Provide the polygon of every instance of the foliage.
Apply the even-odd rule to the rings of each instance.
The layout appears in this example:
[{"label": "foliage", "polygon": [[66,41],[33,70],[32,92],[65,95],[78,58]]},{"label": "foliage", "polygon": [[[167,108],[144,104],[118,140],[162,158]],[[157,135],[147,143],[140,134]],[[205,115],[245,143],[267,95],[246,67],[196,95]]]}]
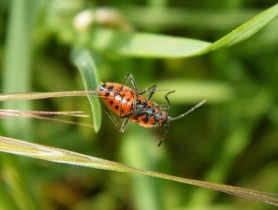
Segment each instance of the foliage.
[{"label": "foliage", "polygon": [[[106,1],[104,6],[100,2],[78,1],[27,1],[4,1],[0,3],[1,8],[0,37],[5,41],[1,45],[1,59],[3,69],[1,73],[2,87],[1,92],[29,92],[33,91],[52,92],[84,89],[83,81],[73,63],[79,64],[77,49],[81,52],[90,51],[96,71],[94,84],[89,84],[85,77],[85,87],[89,89],[96,86],[97,81],[107,81],[122,82],[125,74],[132,73],[140,90],[157,83],[159,90],[173,89],[177,91],[169,96],[172,106],[168,111],[173,116],[183,113],[195,104],[204,99],[208,100],[207,104],[181,120],[172,122],[166,140],[158,150],[156,146],[163,135],[163,129],[146,129],[130,123],[125,133],[119,133],[104,112],[100,133],[95,133],[93,129],[54,122],[15,118],[2,120],[1,135],[74,151],[84,154],[120,162],[134,167],[201,180],[274,192],[278,192],[278,182],[276,176],[278,171],[277,110],[277,41],[277,5],[268,1],[259,3],[255,1],[224,1],[218,4],[208,1],[195,2],[165,1],[152,1],[127,3],[123,1]],[[208,190],[156,179],[139,175],[93,170],[76,166],[56,164],[1,153],[1,164],[0,209],[51,209],[55,208],[74,209],[176,209],[180,208],[227,209],[276,209],[273,206]],[[15,101],[3,103],[3,108],[12,109],[64,111],[71,110],[82,110],[89,114],[92,108],[84,96],[46,99],[35,101]],[[91,16],[92,20],[79,27],[78,16],[83,10],[96,13]],[[96,11],[107,11],[116,16],[113,23],[99,19]],[[154,100],[160,103],[165,103],[163,90],[155,93]],[[98,108],[93,115],[100,119],[101,113]],[[92,120],[81,119],[76,122],[91,123]],[[69,120],[77,120],[69,115]],[[113,10],[100,6],[113,7]]]}]

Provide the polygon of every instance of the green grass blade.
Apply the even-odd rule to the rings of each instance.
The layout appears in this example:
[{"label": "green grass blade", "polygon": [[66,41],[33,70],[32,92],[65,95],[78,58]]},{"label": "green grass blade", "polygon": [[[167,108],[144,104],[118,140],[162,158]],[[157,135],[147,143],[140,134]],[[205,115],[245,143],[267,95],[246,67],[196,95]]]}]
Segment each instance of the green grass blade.
[{"label": "green grass blade", "polygon": [[[80,49],[75,49],[72,53],[72,60],[77,67],[78,67],[79,71],[82,76],[83,82],[86,90],[97,90],[99,85],[97,73],[99,67],[99,63],[96,60],[96,56],[97,55],[93,56],[88,49],[82,48]],[[101,106],[98,97],[96,97],[88,95],[89,96],[87,96],[91,105],[93,116],[92,114],[93,119],[93,123],[95,132],[98,132],[101,126]]]},{"label": "green grass blade", "polygon": [[208,42],[202,41],[186,38],[180,38],[161,35],[152,34],[144,33],[126,33],[110,29],[98,27],[94,32],[92,36],[82,36],[85,34],[82,34],[76,38],[79,45],[88,45],[97,50],[106,51],[117,53],[128,56],[137,57],[164,58],[174,58],[190,56],[196,54],[200,51],[209,46],[211,44]]},{"label": "green grass blade", "polygon": [[[32,75],[33,47],[34,43],[33,31],[35,27],[37,19],[41,1],[33,0],[24,0],[20,1],[11,1],[11,6],[9,12],[6,13],[9,14],[5,40],[5,52],[3,58],[3,62],[2,87],[2,91],[6,92],[21,91],[30,91]],[[27,210],[38,209],[34,201],[36,196],[36,194],[30,190],[30,183],[32,183],[30,179],[30,166],[22,167],[22,162],[18,161],[15,157],[1,155],[1,169],[6,187],[8,188],[18,209],[29,209]],[[5,119],[2,123],[4,132],[9,135],[27,138],[32,142],[33,137],[32,133],[33,127],[30,119]],[[2,107],[8,109],[27,109],[31,110],[30,102],[26,101],[10,101],[2,104]]]},{"label": "green grass blade", "polygon": [[89,90],[87,91],[68,91],[50,92],[20,92],[8,93],[0,94],[0,101],[23,100],[37,100],[49,98],[62,97],[84,96],[89,95],[98,95],[98,91],[93,90]]},{"label": "green grass blade", "polygon": [[195,56],[207,53],[211,51],[230,46],[245,40],[253,35],[265,26],[278,15],[278,3],[272,7],[264,11],[217,41],[213,43],[186,38],[182,38],[160,35],[144,33],[126,33],[110,29],[98,28],[92,28],[93,31],[81,32],[76,37],[76,32],[72,32],[70,37],[67,30],[67,34],[60,34],[61,39],[71,42],[77,43],[83,46],[91,46],[93,49],[112,52],[134,57],[166,58],[178,58]]},{"label": "green grass blade", "polygon": [[98,28],[94,34],[91,41],[92,45],[91,46],[95,49],[108,51],[122,54],[127,56],[138,57],[174,58],[191,56],[206,48],[206,47],[211,46],[209,42],[202,41],[186,38],[180,38],[160,35],[143,33],[130,33],[130,34],[117,31],[109,29]]},{"label": "green grass blade", "polygon": [[[12,3],[10,19],[7,32],[6,48],[5,53],[4,59],[3,74],[2,81],[3,79],[3,92],[26,91],[30,91],[31,77],[33,49],[33,39],[32,32],[35,26],[35,21],[39,6],[39,1],[32,1],[27,3],[27,1],[16,1]],[[8,119],[3,124],[6,131],[12,134],[16,127],[21,129],[17,129],[16,133],[20,136],[25,135],[26,138],[31,139],[31,136],[29,130],[31,130],[31,124],[29,119],[20,119],[22,120]],[[30,110],[30,102],[26,101],[22,102],[7,102],[3,103],[3,108],[8,109],[25,109]]]},{"label": "green grass blade", "polygon": [[139,169],[128,166],[118,163],[95,157],[85,155],[57,148],[50,147],[14,139],[5,137],[0,137],[0,151],[8,153],[31,157],[61,163],[70,164],[99,169],[111,170],[119,172],[133,173],[145,175],[174,181],[215,190],[233,195],[256,200],[278,206],[278,194],[267,192],[243,188],[219,184],[196,180],[178,177],[157,172]]},{"label": "green grass blade", "polygon": [[268,24],[271,21],[277,17],[278,13],[278,4],[277,4],[272,7],[268,9],[256,16],[228,34],[200,52],[201,54],[206,53],[210,51],[219,49],[219,48],[231,46],[245,40],[253,35]]}]

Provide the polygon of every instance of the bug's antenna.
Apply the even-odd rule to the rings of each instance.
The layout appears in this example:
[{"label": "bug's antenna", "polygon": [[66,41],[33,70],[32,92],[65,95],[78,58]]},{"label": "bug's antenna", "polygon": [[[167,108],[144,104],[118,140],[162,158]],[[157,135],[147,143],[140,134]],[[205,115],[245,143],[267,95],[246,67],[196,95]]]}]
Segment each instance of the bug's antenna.
[{"label": "bug's antenna", "polygon": [[206,103],[206,100],[203,100],[203,101],[199,103],[192,108],[188,111],[185,113],[173,118],[169,116],[168,115],[168,120],[171,121],[173,121],[181,118],[195,110],[197,108],[201,106],[205,103]]},{"label": "bug's antenna", "polygon": [[[169,116],[167,117],[168,119],[168,121],[172,121],[179,119],[183,117],[193,111],[197,108],[201,106],[205,103],[206,103],[206,100],[203,100],[203,101],[199,103],[192,108],[188,111],[185,113],[173,118]],[[169,130],[169,122],[167,122],[166,126],[167,126],[166,130],[163,137],[157,146],[157,147],[161,147],[160,146],[163,142]]]}]

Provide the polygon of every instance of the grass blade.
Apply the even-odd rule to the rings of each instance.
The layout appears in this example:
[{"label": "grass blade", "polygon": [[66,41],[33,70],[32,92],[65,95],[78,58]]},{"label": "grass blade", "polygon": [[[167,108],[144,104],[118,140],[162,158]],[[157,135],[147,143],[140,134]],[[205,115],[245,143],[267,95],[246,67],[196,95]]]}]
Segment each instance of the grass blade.
[{"label": "grass blade", "polygon": [[89,117],[89,115],[84,115],[82,111],[71,111],[57,112],[49,111],[51,112],[46,111],[42,111],[24,110],[6,110],[0,109],[0,118],[4,118],[17,117],[29,118],[36,119],[45,120],[63,123],[72,124],[80,126],[90,127],[93,128],[93,125],[91,124],[81,123],[75,122],[68,120],[61,119],[48,117],[42,116],[40,115],[60,115],[78,117]]},{"label": "grass blade", "polygon": [[77,39],[74,31],[70,40],[67,35],[59,34],[63,37],[67,37],[67,42],[78,42],[79,45],[86,46],[91,46],[93,49],[112,52],[134,57],[166,58],[178,58],[196,56],[203,54],[222,48],[231,46],[245,40],[253,35],[278,16],[278,3],[245,23],[225,36],[213,43],[186,38],[181,38],[145,33],[127,33],[105,28],[94,28],[90,31],[85,32],[83,31],[79,32]]},{"label": "grass blade", "polygon": [[[99,66],[97,62],[95,57],[93,57],[89,50],[85,49],[86,48],[82,48],[80,49],[76,49],[72,52],[72,56],[71,56],[74,63],[78,68],[80,73],[82,76],[83,82],[86,90],[97,90],[99,85],[97,73],[97,69]],[[91,105],[91,107],[93,115],[93,123],[95,132],[98,132],[101,126],[101,106],[98,98],[97,97],[93,97],[88,95],[88,99]]]},{"label": "grass blade", "polygon": [[231,186],[190,179],[178,177],[157,172],[139,169],[128,166],[118,163],[95,157],[85,155],[57,148],[50,147],[14,139],[5,137],[0,137],[0,151],[4,152],[46,160],[54,162],[69,164],[100,169],[118,171],[118,172],[135,173],[160,178],[174,181],[182,183],[206,188],[218,191],[237,196],[260,201],[273,205],[278,206],[278,194],[250,189]]},{"label": "grass blade", "polygon": [[228,34],[200,52],[200,54],[206,53],[210,51],[219,49],[219,48],[231,46],[245,40],[253,35],[265,26],[271,21],[278,16],[278,4],[277,4],[272,7],[268,9],[256,16]]},{"label": "grass blade", "polygon": [[51,92],[22,92],[8,93],[0,94],[0,101],[20,100],[33,100],[49,98],[60,97],[67,97],[80,96],[84,96],[92,94],[94,95],[98,94],[98,91],[92,90],[88,90],[90,91],[69,91]]},{"label": "grass blade", "polygon": [[[21,91],[30,91],[32,75],[33,48],[34,40],[33,33],[40,8],[40,1],[34,0],[23,0],[21,1],[12,1],[8,11],[7,12],[9,22],[7,24],[7,30],[3,30],[6,34],[5,39],[5,52],[3,58],[3,62],[2,87],[2,91],[6,92]],[[17,209],[29,209],[27,210],[37,209],[37,205],[32,201],[36,197],[35,193],[30,190],[30,167],[27,166],[23,169],[20,162],[14,157],[2,155],[1,161],[2,165],[1,170],[4,177],[6,187],[8,188],[15,202]],[[30,119],[11,119],[13,118],[3,121],[1,131],[14,136],[28,138],[31,142],[33,139],[32,131],[33,129]],[[14,102],[13,100],[8,102],[2,103],[2,107],[13,109],[31,109],[30,102],[26,101]],[[5,21],[7,19],[2,17],[1,20]],[[3,6],[3,0],[0,5]]]}]

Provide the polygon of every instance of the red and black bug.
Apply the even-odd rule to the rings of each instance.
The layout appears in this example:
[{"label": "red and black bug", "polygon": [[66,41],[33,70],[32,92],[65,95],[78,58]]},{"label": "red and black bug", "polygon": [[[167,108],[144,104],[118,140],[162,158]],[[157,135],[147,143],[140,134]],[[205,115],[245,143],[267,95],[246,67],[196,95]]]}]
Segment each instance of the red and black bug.
[{"label": "red and black bug", "polygon": [[[188,111],[176,117],[170,117],[166,111],[171,105],[167,95],[176,92],[173,90],[168,92],[165,96],[167,103],[168,104],[160,105],[150,100],[155,92],[157,87],[158,86],[154,85],[142,91],[138,91],[135,81],[132,75],[128,74],[125,78],[123,84],[111,83],[104,83],[99,86],[99,95],[107,106],[104,107],[108,114],[111,119],[119,130],[121,133],[125,130],[129,121],[130,120],[137,123],[142,126],[148,128],[150,127],[165,126],[167,127],[164,136],[157,146],[160,146],[169,130],[169,122],[176,120],[183,117],[202,105],[207,101],[205,100],[201,102]],[[107,107],[124,120],[123,124],[120,126],[116,120],[112,115],[107,108]],[[133,89],[126,86],[125,85],[128,80],[132,83]],[[148,91],[149,95],[147,97],[141,96]]]}]

